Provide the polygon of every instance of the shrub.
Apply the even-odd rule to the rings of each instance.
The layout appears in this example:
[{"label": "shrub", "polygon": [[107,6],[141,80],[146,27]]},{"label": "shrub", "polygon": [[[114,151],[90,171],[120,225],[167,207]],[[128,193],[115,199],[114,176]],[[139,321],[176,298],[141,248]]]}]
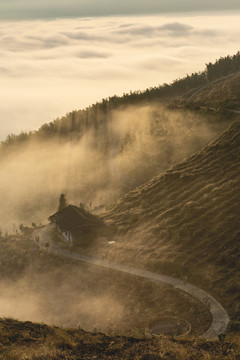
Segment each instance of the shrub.
[{"label": "shrub", "polygon": [[240,321],[232,321],[229,326],[229,330],[235,332],[240,331]]}]

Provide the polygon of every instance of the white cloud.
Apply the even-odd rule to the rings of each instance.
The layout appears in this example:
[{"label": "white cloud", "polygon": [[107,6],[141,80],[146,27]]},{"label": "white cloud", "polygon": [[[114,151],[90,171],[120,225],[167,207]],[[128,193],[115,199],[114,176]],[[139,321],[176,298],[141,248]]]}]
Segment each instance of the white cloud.
[{"label": "white cloud", "polygon": [[95,41],[100,41],[104,39],[95,34],[90,34],[86,32],[82,31],[76,31],[74,32],[62,32],[62,34],[63,34],[71,39],[78,40]]},{"label": "white cloud", "polygon": [[80,109],[105,97],[133,90],[143,89],[170,81],[195,71],[203,70],[206,62],[212,61],[221,56],[236,53],[239,49],[239,14],[230,15],[200,16],[191,16],[119,17],[79,19],[67,19],[47,21],[29,21],[3,22],[0,27],[0,51],[1,61],[0,72],[1,76],[0,93],[0,137],[4,138],[9,132],[17,132],[21,130],[34,129],[43,124],[74,109]]},{"label": "white cloud", "polygon": [[85,49],[87,50],[82,50],[78,52],[75,53],[76,57],[84,59],[104,59],[108,58],[112,56],[110,52],[104,52],[106,51],[98,52],[100,51],[91,50]]},{"label": "white cloud", "polygon": [[192,29],[193,31],[193,26],[191,26],[184,24],[176,22],[172,23],[168,23],[161,26],[151,26],[147,25],[143,26],[140,25],[123,28],[118,29],[120,30],[115,31],[116,34],[125,35],[137,36],[154,37],[158,36],[169,37],[174,36],[172,37],[181,36],[186,36],[191,33]]}]

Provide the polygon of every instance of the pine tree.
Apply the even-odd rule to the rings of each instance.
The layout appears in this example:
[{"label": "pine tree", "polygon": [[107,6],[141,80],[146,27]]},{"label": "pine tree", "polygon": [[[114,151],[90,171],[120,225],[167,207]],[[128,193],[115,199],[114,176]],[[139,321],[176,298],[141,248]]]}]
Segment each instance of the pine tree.
[{"label": "pine tree", "polygon": [[62,210],[67,206],[67,202],[64,194],[63,193],[60,195],[59,202],[58,211]]}]

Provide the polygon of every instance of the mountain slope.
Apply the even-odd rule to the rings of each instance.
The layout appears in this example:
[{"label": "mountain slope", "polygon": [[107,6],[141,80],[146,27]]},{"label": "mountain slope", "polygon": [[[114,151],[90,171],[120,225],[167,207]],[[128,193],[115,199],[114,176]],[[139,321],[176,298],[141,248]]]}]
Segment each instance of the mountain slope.
[{"label": "mountain slope", "polygon": [[125,111],[117,112],[108,123],[99,122],[97,128],[85,129],[83,139],[78,139],[67,136],[65,140],[58,138],[31,141],[11,147],[11,151],[7,146],[0,154],[0,164],[1,168],[0,181],[0,196],[2,203],[0,210],[0,229],[5,233],[17,228],[22,224],[26,225],[44,223],[49,216],[55,212],[59,197],[61,193],[65,194],[68,202],[78,206],[80,202],[92,208],[112,203],[125,193],[139,185],[144,183],[170,166],[179,162],[214,139],[226,128],[229,121],[221,121],[221,117],[215,114],[198,113],[186,110],[170,110],[160,106],[156,107],[130,107]]},{"label": "mountain slope", "polygon": [[196,88],[190,92],[183,95],[182,99],[182,103],[189,105],[194,105],[214,107],[223,109],[224,108],[240,110],[239,104],[240,98],[240,73],[235,73],[237,74],[232,74],[214,81],[207,84],[202,87]]},{"label": "mountain slope", "polygon": [[[10,233],[22,224],[43,223],[54,212],[59,194],[66,193],[68,201],[77,205],[82,202],[90,209],[99,208],[111,203],[127,192],[199,150],[206,144],[216,138],[230,123],[231,119],[224,117],[219,112],[199,111],[188,111],[184,106],[221,107],[237,108],[240,98],[239,84],[240,52],[235,55],[220,59],[214,64],[208,64],[205,71],[186,76],[171,83],[141,91],[132,92],[121,97],[113,96],[82,110],[70,112],[60,119],[57,119],[35,131],[18,135],[9,135],[5,141],[0,144],[0,163],[1,167],[0,184],[0,197],[5,205],[0,208],[0,231]],[[178,98],[186,93],[185,98]]]},{"label": "mountain slope", "polygon": [[[64,116],[53,121],[48,124],[43,124],[39,130],[27,133],[22,132],[18,135],[10,134],[2,144],[8,147],[11,146],[21,144],[33,139],[35,140],[62,138],[69,137],[79,139],[83,137],[87,129],[98,129],[99,124],[103,124],[107,127],[108,123],[111,119],[113,112],[127,109],[130,106],[137,106],[150,105],[158,102],[165,104],[175,100],[179,97],[186,93],[187,99],[189,98],[189,94],[192,94],[202,87],[214,84],[224,78],[230,78],[235,74],[239,74],[240,68],[240,52],[232,56],[221,57],[214,63],[206,64],[205,70],[191,74],[176,80],[169,84],[164,84],[149,88],[143,91],[132,91],[119,97],[115,95],[100,101],[82,110],[69,112]],[[225,96],[229,98],[227,93],[225,92],[223,97],[221,97],[221,102],[225,101]],[[239,92],[231,94],[235,97],[237,93],[237,101],[240,101]]]},{"label": "mountain slope", "polygon": [[[213,143],[183,162],[127,194],[105,212],[104,217],[117,241],[108,251],[104,247],[104,257],[120,259],[124,262],[131,262],[156,271],[175,274],[185,279],[192,279],[217,297],[230,312],[233,320],[238,320],[240,307],[239,294],[239,279],[240,271],[238,261],[240,256],[239,243],[240,230],[239,226],[240,194],[239,176],[240,172],[240,121],[233,124]],[[100,359],[135,359],[144,360],[197,359],[237,359],[239,355],[239,337],[232,338],[231,333],[225,342],[222,336],[219,341],[212,342],[203,340],[160,337],[149,339],[136,339],[119,336],[112,337],[97,333],[87,333],[81,330],[72,330],[35,324],[28,322],[23,323],[8,319],[0,320],[0,359],[21,360],[28,358],[32,360],[83,359],[95,358]]]},{"label": "mountain slope", "polygon": [[105,212],[104,218],[112,229],[112,235],[116,237],[117,243],[113,250],[109,250],[108,256],[115,258],[119,261],[135,263],[155,271],[173,274],[190,280],[207,289],[219,299],[228,309],[234,318],[240,319],[240,303],[239,299],[240,283],[240,267],[238,261],[240,257],[240,227],[239,222],[240,200],[240,123],[238,120],[213,143],[194,155],[189,159],[173,167],[164,173],[127,194]]}]

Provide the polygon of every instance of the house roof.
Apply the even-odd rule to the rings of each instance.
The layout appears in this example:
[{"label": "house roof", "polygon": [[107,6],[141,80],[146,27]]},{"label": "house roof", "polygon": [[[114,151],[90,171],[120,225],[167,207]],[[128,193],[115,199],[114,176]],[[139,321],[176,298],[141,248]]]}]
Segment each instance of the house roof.
[{"label": "house roof", "polygon": [[67,207],[57,212],[51,216],[49,217],[50,221],[55,221],[63,231],[75,230],[76,229],[80,227],[102,225],[103,221],[98,217],[94,215],[87,212],[83,209],[73,205],[68,205]]}]

